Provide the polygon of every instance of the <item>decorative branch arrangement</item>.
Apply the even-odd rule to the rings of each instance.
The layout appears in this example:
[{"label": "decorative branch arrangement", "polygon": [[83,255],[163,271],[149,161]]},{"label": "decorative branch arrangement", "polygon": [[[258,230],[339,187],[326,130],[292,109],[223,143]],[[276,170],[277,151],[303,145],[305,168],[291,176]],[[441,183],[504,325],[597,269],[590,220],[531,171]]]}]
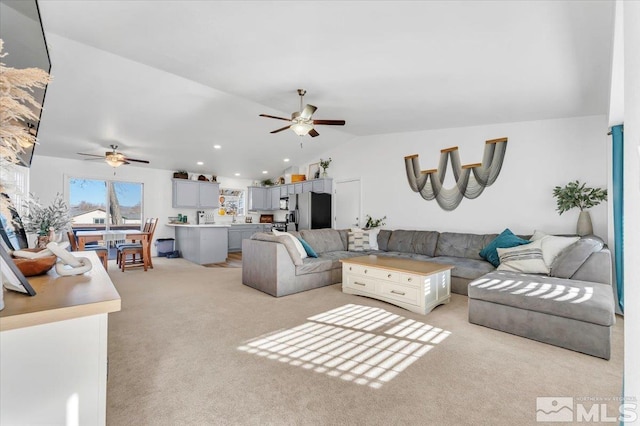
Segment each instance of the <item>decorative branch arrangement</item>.
[{"label": "decorative branch arrangement", "polygon": [[565,187],[556,186],[553,190],[553,195],[557,200],[557,205],[556,209],[560,215],[565,212],[573,208],[577,208],[582,211],[598,205],[602,202],[607,200],[607,190],[602,188],[596,188],[586,187],[585,183],[581,183],[577,180],[568,183]]},{"label": "decorative branch arrangement", "polygon": [[[418,192],[426,200],[436,200],[442,209],[450,211],[458,207],[463,197],[471,199],[477,198],[483,191],[485,187],[492,185],[500,173],[506,149],[508,139],[506,137],[486,141],[482,163],[461,165],[457,146],[441,150],[441,154],[438,169],[433,169],[421,171],[417,154],[405,157],[405,166],[409,185],[414,192]],[[453,188],[443,188],[448,165],[450,159],[456,184]]]}]

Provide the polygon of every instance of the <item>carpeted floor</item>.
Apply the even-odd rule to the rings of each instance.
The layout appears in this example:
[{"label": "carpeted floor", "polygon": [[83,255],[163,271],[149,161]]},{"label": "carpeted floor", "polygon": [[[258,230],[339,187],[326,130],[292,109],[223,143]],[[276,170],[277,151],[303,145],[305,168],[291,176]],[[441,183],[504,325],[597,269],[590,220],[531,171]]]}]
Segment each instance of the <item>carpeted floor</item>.
[{"label": "carpeted floor", "polygon": [[[241,268],[205,268],[180,259],[154,258],[154,270],[137,269],[122,273],[110,267],[110,275],[122,298],[122,311],[109,316],[109,367],[106,422],[110,425],[389,425],[393,424],[430,425],[521,425],[536,424],[536,397],[603,397],[609,414],[616,414],[622,385],[623,321],[619,316],[614,330],[612,359],[607,361],[467,323],[467,297],[454,294],[451,302],[424,316],[372,299],[343,294],[339,284],[277,299],[241,284]],[[588,409],[593,402],[582,401]]]}]

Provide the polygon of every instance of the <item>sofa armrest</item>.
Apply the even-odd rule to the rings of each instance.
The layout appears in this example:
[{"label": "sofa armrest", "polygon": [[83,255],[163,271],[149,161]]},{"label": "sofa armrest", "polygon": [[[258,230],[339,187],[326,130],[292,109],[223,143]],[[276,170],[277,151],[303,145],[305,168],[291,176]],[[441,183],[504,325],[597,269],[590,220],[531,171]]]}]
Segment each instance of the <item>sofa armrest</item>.
[{"label": "sofa armrest", "polygon": [[570,278],[583,281],[596,282],[611,285],[613,281],[612,276],[612,264],[611,253],[609,249],[605,248],[602,250],[592,253]]},{"label": "sofa armrest", "polygon": [[250,286],[273,296],[278,297],[282,295],[287,283],[291,283],[295,282],[295,266],[287,250],[284,245],[276,242],[263,241],[259,240],[245,239],[242,243],[242,280],[243,284]]}]

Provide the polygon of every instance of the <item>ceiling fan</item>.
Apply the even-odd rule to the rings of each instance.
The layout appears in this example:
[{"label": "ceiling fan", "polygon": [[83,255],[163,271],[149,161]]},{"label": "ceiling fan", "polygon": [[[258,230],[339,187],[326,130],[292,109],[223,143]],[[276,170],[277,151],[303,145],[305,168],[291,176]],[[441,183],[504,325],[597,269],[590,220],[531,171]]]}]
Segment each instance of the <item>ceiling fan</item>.
[{"label": "ceiling fan", "polygon": [[145,160],[135,159],[127,157],[123,154],[115,150],[119,147],[116,145],[110,145],[113,151],[108,151],[103,155],[99,155],[83,153],[77,153],[80,155],[94,157],[96,158],[89,158],[84,160],[93,160],[104,159],[106,163],[115,168],[120,166],[124,164],[130,164],[130,162],[137,162],[142,163],[149,164],[149,161]]},{"label": "ceiling fan", "polygon": [[314,138],[320,134],[315,130],[314,125],[345,125],[345,120],[330,120],[312,119],[312,115],[318,109],[314,105],[308,104],[303,107],[303,98],[307,91],[303,89],[298,89],[297,91],[300,97],[300,111],[293,112],[291,115],[291,119],[264,114],[260,114],[261,117],[277,119],[291,122],[292,124],[270,132],[271,133],[277,133],[287,129],[291,129],[299,136],[309,135]]}]

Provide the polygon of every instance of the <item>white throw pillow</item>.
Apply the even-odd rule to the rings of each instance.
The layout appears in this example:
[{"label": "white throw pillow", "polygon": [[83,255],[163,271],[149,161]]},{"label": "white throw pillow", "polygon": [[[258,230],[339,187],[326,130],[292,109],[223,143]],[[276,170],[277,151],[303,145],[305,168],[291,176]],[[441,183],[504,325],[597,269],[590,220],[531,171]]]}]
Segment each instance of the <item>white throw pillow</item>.
[{"label": "white throw pillow", "polygon": [[291,234],[287,232],[277,231],[279,230],[272,229],[273,234],[277,236],[287,236],[293,241],[294,245],[299,253],[301,258],[303,259],[308,257],[307,253],[300,241],[294,236]]},{"label": "white throw pillow", "polygon": [[369,235],[369,245],[371,250],[379,250],[379,248],[377,238],[380,231],[380,228],[373,228],[368,231]]},{"label": "white throw pillow", "polygon": [[536,229],[530,241],[542,241],[542,246],[543,257],[546,265],[550,268],[557,256],[566,248],[577,242],[581,237],[566,237],[550,235]]},{"label": "white throw pillow", "polygon": [[497,268],[498,270],[538,274],[548,274],[549,270],[544,261],[542,247],[542,241],[538,240],[530,243],[510,248],[497,248],[497,252],[500,259],[500,263]]},{"label": "white throw pillow", "polygon": [[364,251],[370,249],[369,240],[369,236],[368,232],[361,229],[356,230],[348,231],[348,251]]}]

